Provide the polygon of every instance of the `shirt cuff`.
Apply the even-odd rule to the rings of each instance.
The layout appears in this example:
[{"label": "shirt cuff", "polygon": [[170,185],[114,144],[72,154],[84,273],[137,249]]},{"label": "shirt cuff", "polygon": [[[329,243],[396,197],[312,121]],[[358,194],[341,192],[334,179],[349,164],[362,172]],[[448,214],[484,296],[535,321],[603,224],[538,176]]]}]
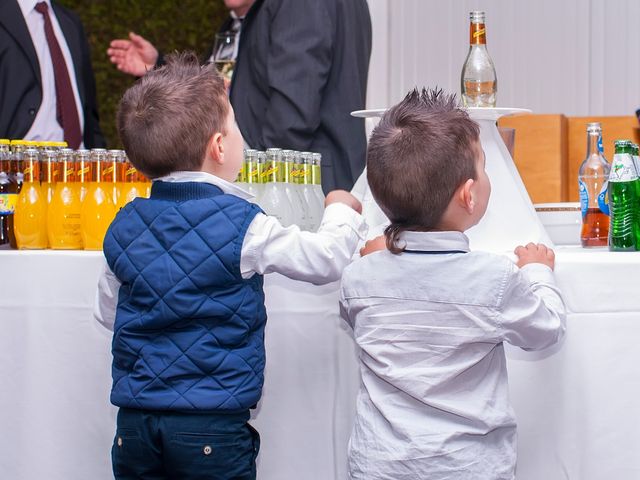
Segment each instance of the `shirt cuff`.
[{"label": "shirt cuff", "polygon": [[356,233],[360,240],[364,240],[367,234],[368,228],[364,217],[353,209],[345,204],[341,203],[334,203],[329,205],[325,208],[324,213],[320,227],[320,230],[327,223],[340,226],[347,225]]},{"label": "shirt cuff", "polygon": [[533,263],[522,266],[521,270],[529,280],[531,284],[555,284],[555,278],[552,269],[548,266],[544,264],[540,263]]}]

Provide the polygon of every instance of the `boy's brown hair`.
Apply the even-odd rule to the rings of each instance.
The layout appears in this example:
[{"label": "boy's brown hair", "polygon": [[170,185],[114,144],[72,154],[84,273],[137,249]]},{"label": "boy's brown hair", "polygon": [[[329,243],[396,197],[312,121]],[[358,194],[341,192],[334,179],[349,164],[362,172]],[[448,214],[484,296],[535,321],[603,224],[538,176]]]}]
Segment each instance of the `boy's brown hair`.
[{"label": "boy's brown hair", "polygon": [[175,171],[197,171],[202,167],[207,145],[212,136],[218,132],[225,134],[226,119],[230,108],[224,82],[213,64],[201,66],[196,55],[191,52],[167,55],[166,65],[148,72],[126,91],[120,103],[117,120],[119,134],[131,163],[149,178],[157,178]]},{"label": "boy's brown hair", "polygon": [[441,89],[423,90],[415,89],[407,94],[404,100],[387,111],[373,131],[369,142],[367,156],[367,178],[374,198],[391,222],[385,231],[387,247],[394,254],[404,250],[396,244],[401,231],[428,231],[436,229],[456,189],[468,179],[476,179],[476,156],[472,144],[479,140],[479,127],[469,116],[467,112],[458,107],[455,95],[445,95]]}]

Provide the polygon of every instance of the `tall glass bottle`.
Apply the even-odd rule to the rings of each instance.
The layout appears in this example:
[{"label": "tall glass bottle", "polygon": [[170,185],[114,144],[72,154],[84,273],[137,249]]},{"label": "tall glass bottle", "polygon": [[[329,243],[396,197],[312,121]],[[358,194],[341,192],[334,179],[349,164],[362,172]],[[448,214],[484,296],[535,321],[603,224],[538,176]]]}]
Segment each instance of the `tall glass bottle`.
[{"label": "tall glass bottle", "polygon": [[300,152],[300,173],[299,177],[301,185],[301,190],[307,205],[308,205],[308,221],[310,231],[315,231],[318,229],[323,213],[323,209],[318,202],[318,198],[315,194],[312,180],[313,158],[313,154],[310,152]]},{"label": "tall glass bottle", "polygon": [[104,178],[108,178],[112,183],[112,198],[114,206],[119,205],[119,197],[123,179],[121,176],[123,172],[120,164],[125,160],[121,157],[120,150],[113,149],[107,151],[107,158],[108,166],[103,171]]},{"label": "tall glass bottle", "polygon": [[485,12],[481,11],[471,11],[470,16],[470,48],[463,67],[461,77],[461,84],[462,100],[465,107],[496,107],[497,79],[495,68],[487,50],[486,39]]},{"label": "tall glass bottle", "polygon": [[293,163],[290,167],[290,178],[292,183],[293,191],[297,197],[297,203],[302,213],[301,218],[301,222],[299,225],[302,230],[311,231],[314,227],[315,218],[310,210],[310,206],[306,199],[303,191],[304,187],[304,168],[302,162],[301,152],[293,151]]},{"label": "tall glass bottle", "polygon": [[293,222],[293,214],[292,207],[283,188],[283,170],[282,153],[281,149],[275,148],[271,148],[266,151],[266,161],[261,176],[264,189],[261,198],[260,205],[266,214],[276,217],[283,226],[290,226]]},{"label": "tall glass bottle", "polygon": [[124,151],[120,149],[120,160],[118,166],[120,170],[118,176],[121,182],[118,191],[118,202],[116,205],[117,210],[118,210],[137,197],[145,197],[146,188],[141,175],[133,165],[129,161]]},{"label": "tall glass bottle", "polygon": [[41,150],[41,165],[42,171],[41,175],[42,183],[42,188],[46,195],[48,203],[51,203],[57,182],[59,178],[60,170],[58,162],[58,150],[49,146],[45,146],[43,150]]},{"label": "tall glass bottle", "polygon": [[91,154],[90,171],[91,177],[87,189],[86,196],[82,204],[81,215],[81,234],[85,250],[101,250],[105,234],[111,222],[115,216],[116,210],[113,201],[113,172],[108,161],[106,149],[92,149]]},{"label": "tall glass bottle", "polygon": [[306,223],[306,214],[303,203],[301,203],[301,198],[296,188],[297,188],[293,174],[295,173],[295,152],[291,150],[282,150],[281,154],[282,158],[282,167],[283,183],[282,187],[292,209],[291,225],[296,225],[302,228]]},{"label": "tall glass bottle", "polygon": [[617,140],[615,144],[615,153],[610,172],[608,190],[610,214],[609,243],[609,249],[613,251],[630,251],[637,250],[640,246],[640,189],[638,183],[638,175],[633,164],[631,144],[628,140]]},{"label": "tall glass bottle", "polygon": [[39,153],[36,148],[27,148],[21,155],[18,170],[22,173],[23,183],[18,198],[14,217],[16,242],[19,249],[46,249],[48,245],[47,232],[47,203],[46,192],[42,189],[40,181],[40,164]]},{"label": "tall glass bottle", "polygon": [[80,199],[81,203],[84,201],[91,175],[90,158],[90,151],[85,149],[79,149],[75,151],[76,175],[76,182],[74,186]]},{"label": "tall glass bottle", "polygon": [[14,229],[14,215],[16,207],[18,194],[18,186],[13,173],[14,169],[12,165],[11,155],[9,147],[4,140],[0,146],[0,249],[17,248],[16,239]]},{"label": "tall glass bottle", "polygon": [[583,247],[606,246],[608,242],[609,228],[609,210],[607,189],[610,167],[600,150],[599,145],[601,143],[602,131],[600,123],[595,122],[587,124],[587,154],[579,169],[578,182],[582,214],[581,242]]},{"label": "tall glass bottle", "polygon": [[257,204],[259,200],[260,189],[259,188],[258,151],[253,149],[247,149],[245,152],[245,162],[244,162],[246,186],[245,187],[246,191],[254,197],[250,201]]},{"label": "tall glass bottle", "polygon": [[313,190],[317,200],[318,208],[320,214],[320,218],[322,218],[324,211],[324,205],[325,197],[322,189],[321,180],[321,167],[322,155],[319,153],[313,153],[312,160],[313,163],[312,168],[312,178]]},{"label": "tall glass bottle", "polygon": [[60,174],[47,213],[47,229],[50,248],[59,250],[82,249],[83,245],[81,234],[81,206],[80,193],[76,186],[76,163],[73,150],[68,148],[60,148],[58,155],[58,162]]}]

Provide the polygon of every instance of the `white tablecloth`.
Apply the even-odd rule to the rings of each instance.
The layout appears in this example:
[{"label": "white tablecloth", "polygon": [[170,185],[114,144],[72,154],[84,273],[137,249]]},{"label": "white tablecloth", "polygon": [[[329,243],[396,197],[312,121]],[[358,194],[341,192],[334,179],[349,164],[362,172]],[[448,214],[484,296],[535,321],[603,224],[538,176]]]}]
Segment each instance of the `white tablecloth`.
[{"label": "white tablecloth", "polygon": [[[105,480],[111,478],[110,449],[114,435],[116,409],[109,404],[110,378],[110,333],[92,319],[92,310],[101,257],[99,252],[0,252],[0,267],[4,281],[0,296],[0,478],[14,480]],[[253,415],[252,424],[261,432],[262,442],[257,474],[261,480],[324,480],[346,477],[346,447],[353,416],[353,401],[357,387],[355,351],[348,332],[338,318],[337,283],[321,287],[291,281],[276,274],[265,278],[268,319],[266,334],[267,361],[263,398]]]},{"label": "white tablecloth", "polygon": [[640,279],[640,253],[612,253],[603,249],[591,250],[561,247],[556,249],[557,257],[556,277],[564,295],[568,310],[567,336],[562,344],[543,352],[529,353],[513,348],[507,350],[511,397],[518,423],[518,480],[640,480]]},{"label": "white tablecloth", "polygon": [[[115,424],[115,409],[108,404],[110,384],[110,335],[90,316],[101,254],[80,252],[1,252],[0,265],[4,281],[0,296],[0,479],[99,480],[111,478],[109,453]],[[557,250],[557,277],[569,308],[568,334],[562,345],[544,352],[530,353],[508,349],[512,401],[519,424],[518,480],[581,480],[640,479],[640,401],[636,398],[640,390],[640,349],[637,345],[640,338],[640,254],[562,248]],[[258,467],[260,480],[322,480],[345,479],[346,450],[358,382],[354,349],[348,332],[337,317],[337,285],[316,287],[272,275],[265,282],[269,319],[266,332],[267,362],[264,395],[252,421],[261,433],[263,442]]]}]

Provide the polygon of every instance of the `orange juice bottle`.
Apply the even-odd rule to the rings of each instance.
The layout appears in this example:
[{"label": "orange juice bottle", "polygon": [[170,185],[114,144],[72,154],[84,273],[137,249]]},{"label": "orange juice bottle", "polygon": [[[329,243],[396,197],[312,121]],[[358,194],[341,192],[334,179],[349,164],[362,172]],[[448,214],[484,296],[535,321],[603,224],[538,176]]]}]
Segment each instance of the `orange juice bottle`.
[{"label": "orange juice bottle", "polygon": [[112,195],[113,203],[116,208],[116,212],[119,208],[117,206],[119,203],[119,197],[122,180],[121,175],[122,175],[120,150],[112,149],[114,150],[108,150],[107,156],[108,166],[103,171],[103,176],[107,179],[112,182]]},{"label": "orange juice bottle", "polygon": [[[45,192],[48,203],[51,203],[60,172],[58,161],[58,151],[50,146],[45,145],[41,152],[41,178],[43,191]],[[53,143],[51,142],[41,142],[44,143]]]},{"label": "orange juice bottle", "polygon": [[28,148],[22,152],[18,161],[18,170],[22,177],[22,187],[18,196],[14,220],[14,227],[18,249],[47,249],[47,201],[45,193],[41,188],[40,179],[40,163],[38,150],[34,148]]},{"label": "orange juice bottle", "polygon": [[80,149],[75,151],[76,180],[73,185],[76,190],[82,204],[86,195],[87,187],[90,181],[90,151],[85,149]]},{"label": "orange juice bottle", "polygon": [[146,196],[146,184],[142,175],[128,160],[123,150],[122,154],[123,156],[122,168],[124,181],[120,189],[119,208],[121,208],[136,197],[142,197]]},{"label": "orange juice bottle", "polygon": [[49,244],[52,249],[83,249],[81,231],[81,204],[79,192],[75,187],[76,173],[76,168],[73,150],[66,148],[60,148],[58,156],[58,162],[60,174],[48,209],[47,226]]},{"label": "orange juice bottle", "polygon": [[90,182],[88,183],[86,195],[82,204],[81,215],[81,234],[85,250],[101,250],[105,234],[116,213],[115,206],[113,202],[113,171],[110,167],[105,149],[92,149],[90,156]]}]

